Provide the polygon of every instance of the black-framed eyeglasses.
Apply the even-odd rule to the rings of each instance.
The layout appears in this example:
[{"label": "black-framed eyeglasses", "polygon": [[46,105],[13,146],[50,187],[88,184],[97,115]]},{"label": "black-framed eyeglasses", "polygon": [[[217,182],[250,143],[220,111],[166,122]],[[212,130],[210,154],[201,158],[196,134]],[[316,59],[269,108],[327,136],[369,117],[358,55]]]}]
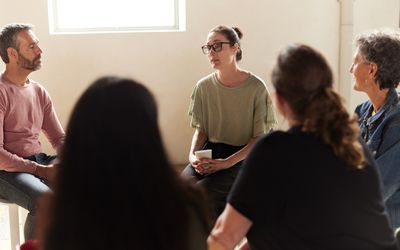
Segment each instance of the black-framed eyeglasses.
[{"label": "black-framed eyeglasses", "polygon": [[223,43],[224,44],[231,44],[231,42],[216,42],[216,43],[209,45],[205,45],[201,47],[203,53],[205,54],[209,54],[211,51],[212,49],[214,52],[218,52],[222,50]]}]

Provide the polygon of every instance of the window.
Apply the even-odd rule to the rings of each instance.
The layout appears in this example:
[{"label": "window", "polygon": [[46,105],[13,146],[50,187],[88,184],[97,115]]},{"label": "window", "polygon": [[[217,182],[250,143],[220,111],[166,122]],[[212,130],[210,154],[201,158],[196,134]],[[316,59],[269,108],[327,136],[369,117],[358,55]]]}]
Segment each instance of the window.
[{"label": "window", "polygon": [[185,30],[185,25],[184,0],[48,0],[50,34],[80,33],[124,32],[150,31],[181,31]]}]

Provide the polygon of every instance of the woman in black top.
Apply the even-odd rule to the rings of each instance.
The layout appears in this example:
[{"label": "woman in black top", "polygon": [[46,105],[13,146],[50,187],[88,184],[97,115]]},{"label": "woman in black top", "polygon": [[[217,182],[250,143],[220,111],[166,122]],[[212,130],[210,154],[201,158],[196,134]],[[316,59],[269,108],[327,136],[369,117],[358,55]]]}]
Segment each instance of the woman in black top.
[{"label": "woman in black top", "polygon": [[80,97],[71,115],[54,187],[54,195],[47,199],[49,203],[42,208],[40,227],[42,235],[38,236],[44,250],[116,250],[137,249],[160,250],[205,250],[208,231],[208,223],[202,194],[189,184],[181,180],[170,164],[163,145],[158,123],[158,114],[155,100],[149,90],[143,85],[131,79],[115,77],[103,77],[94,82]]},{"label": "woman in black top", "polygon": [[304,45],[291,45],[281,52],[272,74],[272,80],[275,90],[275,103],[280,113],[287,118],[290,128],[287,132],[274,132],[261,138],[247,158],[228,198],[228,204],[216,224],[208,240],[210,250],[221,249],[232,249],[245,235],[248,239],[241,245],[240,249],[345,249],[397,249],[383,204],[379,178],[372,159],[358,141],[357,120],[349,116],[339,95],[332,90],[332,73],[324,57],[312,48]]}]

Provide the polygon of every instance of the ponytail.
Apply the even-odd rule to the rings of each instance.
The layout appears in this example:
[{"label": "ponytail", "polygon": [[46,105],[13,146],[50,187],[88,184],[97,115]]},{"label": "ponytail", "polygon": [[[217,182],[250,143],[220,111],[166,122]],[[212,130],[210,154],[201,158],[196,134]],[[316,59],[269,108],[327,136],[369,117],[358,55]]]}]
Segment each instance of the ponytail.
[{"label": "ponytail", "polygon": [[295,119],[303,124],[303,130],[314,135],[324,143],[332,148],[334,155],[345,162],[351,169],[359,169],[363,168],[364,158],[364,152],[359,140],[359,130],[356,117],[351,117],[343,105],[341,97],[332,90],[333,80],[332,72],[327,62],[321,53],[306,45],[300,44],[294,44],[288,46],[280,52],[277,62],[272,72],[272,83],[277,93],[287,101],[293,113]]},{"label": "ponytail", "polygon": [[303,126],[304,131],[314,134],[325,144],[330,145],[335,155],[342,160],[353,169],[363,169],[364,155],[362,147],[358,139],[359,135],[359,130],[356,117],[354,116],[351,117],[345,108],[342,103],[342,98],[330,88],[324,88],[309,97],[308,105],[305,111],[305,118]]}]

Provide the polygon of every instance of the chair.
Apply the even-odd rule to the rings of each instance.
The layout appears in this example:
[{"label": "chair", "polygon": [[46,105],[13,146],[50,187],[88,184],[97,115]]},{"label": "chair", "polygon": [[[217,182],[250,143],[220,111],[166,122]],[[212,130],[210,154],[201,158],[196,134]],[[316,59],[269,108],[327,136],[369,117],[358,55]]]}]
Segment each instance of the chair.
[{"label": "chair", "polygon": [[397,242],[398,246],[400,246],[400,227],[398,228],[396,228],[394,234],[395,238]]},{"label": "chair", "polygon": [[5,205],[8,207],[9,213],[10,234],[11,248],[13,250],[16,246],[20,244],[19,220],[19,218],[18,205],[15,204],[7,200],[2,197],[0,197],[0,203]]}]

